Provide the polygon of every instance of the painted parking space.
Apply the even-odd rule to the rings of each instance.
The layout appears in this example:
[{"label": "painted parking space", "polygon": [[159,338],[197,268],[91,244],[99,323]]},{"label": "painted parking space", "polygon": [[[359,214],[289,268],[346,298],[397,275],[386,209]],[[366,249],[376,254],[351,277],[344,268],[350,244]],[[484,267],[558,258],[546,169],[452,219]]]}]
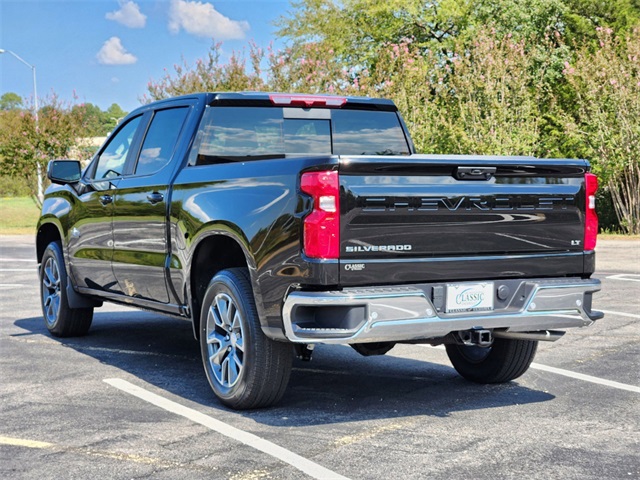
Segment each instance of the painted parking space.
[{"label": "painted parking space", "polygon": [[[327,474],[353,479],[390,477],[423,478],[634,478],[640,475],[637,447],[639,440],[637,391],[621,389],[611,385],[637,387],[638,355],[637,283],[603,278],[603,290],[593,305],[608,312],[604,320],[588,328],[571,331],[557,342],[541,345],[533,368],[517,381],[502,385],[474,385],[458,377],[441,349],[400,345],[383,357],[362,357],[348,347],[319,346],[311,363],[295,361],[290,386],[281,404],[271,409],[236,413],[217,404],[203,375],[197,342],[193,341],[189,323],[116,306],[98,309],[90,335],[73,339],[54,339],[46,333],[39,309],[35,269],[0,276],[0,282],[19,283],[25,287],[3,291],[0,325],[0,399],[0,475],[4,478],[162,478],[279,479],[324,478],[317,470],[310,473],[263,451],[107,383],[103,379],[114,379],[162,398],[158,402],[198,413],[252,437],[327,470]],[[599,384],[592,379],[608,381],[613,385]]]}]

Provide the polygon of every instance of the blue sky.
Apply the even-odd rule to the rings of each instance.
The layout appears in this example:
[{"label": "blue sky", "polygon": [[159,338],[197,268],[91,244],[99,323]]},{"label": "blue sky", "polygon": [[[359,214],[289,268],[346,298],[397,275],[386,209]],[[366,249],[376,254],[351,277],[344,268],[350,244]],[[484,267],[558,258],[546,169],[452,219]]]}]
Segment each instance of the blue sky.
[{"label": "blue sky", "polygon": [[[149,81],[159,79],[184,57],[190,64],[207,54],[213,38],[223,42],[223,54],[241,50],[252,40],[265,48],[272,40],[277,48],[284,44],[275,40],[273,22],[290,8],[289,1],[250,0],[0,0],[0,48],[14,52],[36,68],[38,97],[42,98],[54,91],[64,100],[73,101],[75,91],[76,103],[91,102],[105,109],[115,102],[128,112],[137,107]],[[0,55],[0,94],[13,91],[26,98],[32,98],[33,90],[31,71],[11,55],[7,53]]]}]

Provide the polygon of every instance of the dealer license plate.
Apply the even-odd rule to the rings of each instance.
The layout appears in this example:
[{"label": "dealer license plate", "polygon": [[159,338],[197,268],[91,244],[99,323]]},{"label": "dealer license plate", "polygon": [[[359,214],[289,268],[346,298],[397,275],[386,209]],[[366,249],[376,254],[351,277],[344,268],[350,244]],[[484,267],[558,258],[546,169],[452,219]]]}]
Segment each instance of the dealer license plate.
[{"label": "dealer license plate", "polygon": [[488,282],[486,283],[473,283],[447,284],[446,289],[446,313],[450,313],[480,311],[492,311],[494,308],[494,282]]}]

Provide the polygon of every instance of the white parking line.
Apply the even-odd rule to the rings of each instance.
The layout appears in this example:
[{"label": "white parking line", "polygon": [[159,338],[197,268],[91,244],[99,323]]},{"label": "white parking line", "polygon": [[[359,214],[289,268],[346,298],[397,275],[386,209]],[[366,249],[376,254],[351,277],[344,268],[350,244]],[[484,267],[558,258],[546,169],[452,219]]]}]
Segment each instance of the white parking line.
[{"label": "white parking line", "polygon": [[608,380],[563,369],[558,368],[535,363],[531,363],[531,368],[548,372],[593,383],[611,387],[636,393],[640,393],[640,387],[630,385]]},{"label": "white parking line", "polygon": [[[640,282],[640,275],[638,274],[615,274],[617,275],[607,276],[606,279],[620,280],[625,281]],[[625,278],[627,277],[637,277],[635,278]]]},{"label": "white parking line", "polygon": [[329,479],[348,480],[347,478],[320,465],[294,453],[284,448],[250,433],[243,431],[193,409],[184,406],[148,391],[121,379],[103,379],[104,382],[116,388],[172,413],[179,415],[204,426],[225,436],[262,452],[290,465],[316,479]]},{"label": "white parking line", "polygon": [[640,319],[640,315],[636,314],[632,314],[621,312],[612,311],[606,310],[601,310],[603,309],[599,310],[606,314],[627,317],[631,318]]},{"label": "white parking line", "polygon": [[22,284],[0,284],[0,288],[20,288],[25,287],[28,285]]},{"label": "white parking line", "polygon": [[0,262],[27,262],[34,263],[37,261],[34,259],[20,259],[14,258],[0,257]]},{"label": "white parking line", "polygon": [[35,266],[34,267],[28,268],[16,268],[0,269],[0,272],[36,272],[37,270]]},{"label": "white parking line", "polygon": [[[534,362],[530,366],[530,368],[552,373],[601,385],[619,389],[636,393],[640,393],[640,387],[604,379],[567,370],[540,364]],[[446,347],[442,346],[431,347],[430,345],[418,345],[420,346],[433,348],[444,351]]]}]

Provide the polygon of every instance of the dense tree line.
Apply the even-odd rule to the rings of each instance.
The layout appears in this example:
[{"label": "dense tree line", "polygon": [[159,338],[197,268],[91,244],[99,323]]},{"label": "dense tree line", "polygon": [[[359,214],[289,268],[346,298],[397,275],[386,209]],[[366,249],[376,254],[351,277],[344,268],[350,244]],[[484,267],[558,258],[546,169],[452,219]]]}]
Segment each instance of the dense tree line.
[{"label": "dense tree line", "polygon": [[303,0],[293,3],[289,13],[277,21],[278,35],[289,42],[285,51],[264,50],[251,44],[248,52],[235,52],[227,62],[220,62],[220,44],[213,44],[208,56],[191,65],[182,64],[156,82],[150,82],[145,101],[196,91],[259,90],[352,94],[393,98],[406,120],[419,152],[441,153],[524,155],[589,158],[601,181],[605,209],[599,208],[605,225],[618,224],[624,231],[640,234],[640,0],[385,0]]},{"label": "dense tree line", "polygon": [[[283,51],[252,44],[223,61],[219,42],[193,64],[181,63],[163,77],[149,83],[143,102],[198,91],[229,91],[250,90],[362,95],[392,98],[400,108],[420,152],[587,158],[600,178],[602,187],[599,209],[602,225],[640,234],[640,26],[640,0],[298,0],[277,23],[278,35],[288,43]],[[101,112],[93,105],[62,107],[54,102],[50,107],[66,115],[44,115],[41,130],[55,132],[57,127],[75,132],[72,136],[89,136],[108,128],[121,111]],[[3,170],[16,152],[37,162],[60,154],[69,135],[54,135],[62,145],[39,138],[20,150],[0,137]],[[21,135],[30,139],[37,137],[31,116],[19,98],[3,98],[0,102],[2,120],[18,123],[16,146]],[[73,129],[59,120],[69,115]]]}]

